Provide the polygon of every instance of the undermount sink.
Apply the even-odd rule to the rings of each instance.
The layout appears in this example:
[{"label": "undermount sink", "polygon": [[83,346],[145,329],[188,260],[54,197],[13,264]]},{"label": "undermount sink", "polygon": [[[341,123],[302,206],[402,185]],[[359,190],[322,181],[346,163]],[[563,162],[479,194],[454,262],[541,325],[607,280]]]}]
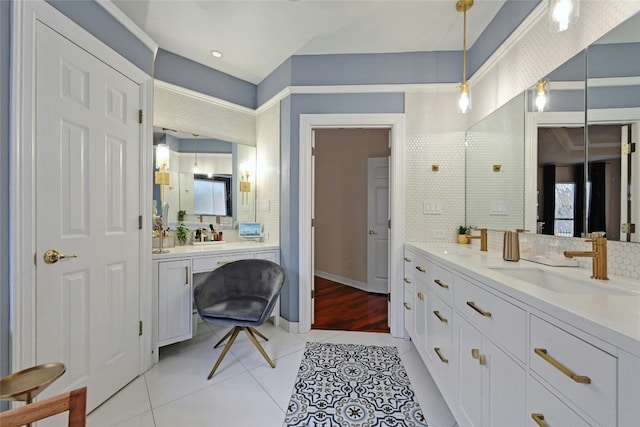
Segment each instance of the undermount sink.
[{"label": "undermount sink", "polygon": [[548,270],[534,268],[488,267],[492,270],[508,276],[546,289],[557,293],[572,294],[595,295],[638,295],[638,293],[612,285],[609,281],[595,281],[587,280],[571,277]]}]

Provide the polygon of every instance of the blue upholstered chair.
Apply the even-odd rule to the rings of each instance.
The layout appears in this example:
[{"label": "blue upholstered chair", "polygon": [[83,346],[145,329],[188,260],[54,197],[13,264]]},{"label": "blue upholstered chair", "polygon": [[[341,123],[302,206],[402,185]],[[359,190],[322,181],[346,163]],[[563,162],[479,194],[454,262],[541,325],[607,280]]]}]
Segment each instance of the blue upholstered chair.
[{"label": "blue upholstered chair", "polygon": [[240,331],[244,331],[273,369],[275,365],[258,341],[256,335],[268,341],[266,337],[255,329],[268,319],[274,307],[284,282],[284,271],[279,265],[268,260],[254,259],[234,261],[211,272],[194,274],[194,300],[196,308],[204,323],[228,325],[233,327],[214,347],[215,349],[226,340],[229,340],[207,378],[212,377],[237,337]]}]

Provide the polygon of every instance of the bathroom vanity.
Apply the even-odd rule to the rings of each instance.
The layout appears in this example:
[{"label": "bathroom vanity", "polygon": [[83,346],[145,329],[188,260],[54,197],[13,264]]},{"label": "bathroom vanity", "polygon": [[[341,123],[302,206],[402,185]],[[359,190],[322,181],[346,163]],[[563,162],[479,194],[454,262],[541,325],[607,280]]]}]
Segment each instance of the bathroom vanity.
[{"label": "bathroom vanity", "polygon": [[[194,334],[194,322],[198,320],[192,304],[193,290],[193,274],[212,271],[225,264],[234,261],[244,259],[264,259],[279,263],[280,259],[279,245],[257,242],[228,242],[223,244],[199,245],[188,245],[171,248],[169,253],[153,254],[153,317],[154,321],[152,345],[154,353],[154,364],[158,359],[158,348],[167,345],[192,338]],[[274,323],[277,327],[280,310],[278,301],[272,314]]]},{"label": "bathroom vanity", "polygon": [[460,426],[624,426],[637,425],[640,414],[640,285],[635,281],[613,277],[608,281],[590,279],[591,270],[580,268],[550,267],[525,261],[507,263],[497,252],[483,252],[459,245],[408,243],[405,247],[404,305],[406,329]]}]

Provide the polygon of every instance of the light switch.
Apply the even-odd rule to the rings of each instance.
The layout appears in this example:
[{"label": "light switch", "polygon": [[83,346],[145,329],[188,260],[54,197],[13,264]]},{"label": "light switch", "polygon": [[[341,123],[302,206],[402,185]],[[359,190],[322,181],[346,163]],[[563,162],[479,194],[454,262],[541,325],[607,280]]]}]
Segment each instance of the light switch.
[{"label": "light switch", "polygon": [[263,202],[263,206],[262,207],[263,211],[270,211],[270,200],[267,200]]},{"label": "light switch", "polygon": [[425,200],[423,204],[423,214],[428,215],[441,215],[442,213],[442,202],[439,200]]},{"label": "light switch", "polygon": [[490,215],[495,216],[506,216],[509,214],[508,211],[507,203],[504,201],[492,201],[491,204],[490,211]]}]

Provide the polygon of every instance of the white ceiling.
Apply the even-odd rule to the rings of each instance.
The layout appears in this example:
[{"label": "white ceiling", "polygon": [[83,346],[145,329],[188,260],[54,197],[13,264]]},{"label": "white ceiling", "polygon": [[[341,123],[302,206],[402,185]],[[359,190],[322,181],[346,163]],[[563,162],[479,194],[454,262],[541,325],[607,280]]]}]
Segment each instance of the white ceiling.
[{"label": "white ceiling", "polygon": [[[463,14],[455,10],[456,0],[301,0],[297,1],[273,0],[194,1],[190,0],[112,0],[118,7],[163,49],[177,54],[255,84],[259,83],[290,56],[309,54],[374,53],[455,50],[462,50]],[[475,4],[467,13],[467,43],[470,48],[506,0],[475,0]],[[214,49],[223,52],[223,58],[215,59],[209,53]]]}]

